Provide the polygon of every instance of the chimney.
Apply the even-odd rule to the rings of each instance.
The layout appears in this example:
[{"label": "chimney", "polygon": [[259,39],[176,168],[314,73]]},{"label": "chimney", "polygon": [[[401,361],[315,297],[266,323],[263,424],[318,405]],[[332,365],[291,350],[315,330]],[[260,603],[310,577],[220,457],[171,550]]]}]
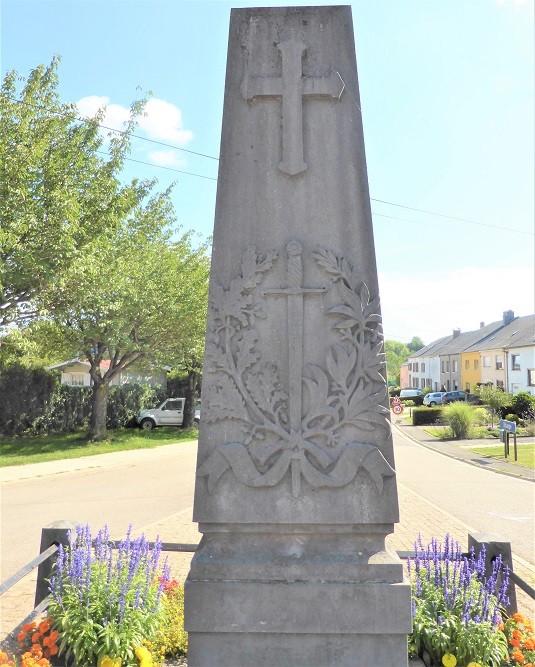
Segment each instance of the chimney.
[{"label": "chimney", "polygon": [[480,329],[484,328],[485,324],[482,320],[480,323]]},{"label": "chimney", "polygon": [[457,329],[453,329],[453,337],[454,339],[458,337],[461,333],[461,331],[458,327]]},{"label": "chimney", "polygon": [[513,310],[503,311],[503,326],[505,326],[511,323],[515,318]]}]

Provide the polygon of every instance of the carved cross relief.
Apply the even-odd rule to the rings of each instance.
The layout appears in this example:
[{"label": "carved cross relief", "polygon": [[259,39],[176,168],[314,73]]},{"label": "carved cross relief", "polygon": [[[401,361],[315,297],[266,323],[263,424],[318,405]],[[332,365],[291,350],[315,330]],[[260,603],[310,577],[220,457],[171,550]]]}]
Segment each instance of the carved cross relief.
[{"label": "carved cross relief", "polygon": [[302,59],[307,49],[303,41],[291,40],[277,45],[282,61],[282,77],[265,77],[253,75],[246,72],[241,89],[243,98],[250,101],[260,98],[282,100],[282,160],[278,167],[281,172],[290,176],[296,176],[306,171],[307,165],[304,159],[303,136],[303,116],[302,101],[303,97],[337,100],[341,97],[345,86],[339,74],[334,70],[328,77],[303,77],[302,72]]}]

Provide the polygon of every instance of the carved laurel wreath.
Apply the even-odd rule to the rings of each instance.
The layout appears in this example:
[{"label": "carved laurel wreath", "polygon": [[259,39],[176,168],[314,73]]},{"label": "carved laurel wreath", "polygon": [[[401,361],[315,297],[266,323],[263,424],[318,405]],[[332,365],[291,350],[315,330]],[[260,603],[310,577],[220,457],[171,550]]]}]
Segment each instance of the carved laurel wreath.
[{"label": "carved laurel wreath", "polygon": [[[278,257],[274,249],[265,255],[258,254],[254,246],[249,246],[242,258],[241,275],[232,280],[227,290],[218,284],[212,286],[210,297],[210,321],[205,352],[211,365],[208,372],[217,374],[216,382],[208,386],[203,397],[208,408],[203,417],[208,424],[228,419],[237,421],[243,434],[243,442],[220,443],[198,469],[197,474],[208,478],[208,491],[212,492],[221,475],[230,468],[239,481],[251,487],[266,487],[278,485],[290,470],[293,496],[299,496],[301,476],[314,488],[341,487],[351,482],[362,467],[371,476],[380,494],[383,488],[383,479],[396,474],[376,446],[354,441],[355,428],[361,432],[390,428],[385,407],[386,389],[378,297],[371,299],[367,286],[361,281],[349,260],[319,246],[310,255],[330,279],[331,286],[337,285],[342,302],[328,309],[326,314],[334,320],[330,328],[338,332],[340,342],[329,347],[324,368],[307,363],[301,378],[307,397],[299,428],[291,428],[289,421],[289,397],[282,384],[278,368],[274,363],[262,360],[259,334],[255,325],[257,318],[266,318],[265,302],[258,288]],[[291,262],[302,247],[296,241],[287,245],[289,277],[292,271]]]}]

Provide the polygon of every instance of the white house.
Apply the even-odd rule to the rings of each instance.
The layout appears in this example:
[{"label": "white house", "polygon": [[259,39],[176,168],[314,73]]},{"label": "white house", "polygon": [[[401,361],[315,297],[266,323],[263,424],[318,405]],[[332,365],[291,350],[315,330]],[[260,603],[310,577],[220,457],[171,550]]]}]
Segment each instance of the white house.
[{"label": "white house", "polygon": [[[89,362],[78,359],[74,359],[47,367],[47,370],[61,370],[61,383],[66,385],[83,387],[92,385],[92,381],[89,373],[90,366]],[[149,371],[138,371],[130,368],[116,375],[109,384],[112,386],[122,385],[127,383],[166,387],[167,385],[167,372],[163,369],[152,369]],[[101,362],[100,369],[103,374],[107,371],[110,365],[110,360]]]}]

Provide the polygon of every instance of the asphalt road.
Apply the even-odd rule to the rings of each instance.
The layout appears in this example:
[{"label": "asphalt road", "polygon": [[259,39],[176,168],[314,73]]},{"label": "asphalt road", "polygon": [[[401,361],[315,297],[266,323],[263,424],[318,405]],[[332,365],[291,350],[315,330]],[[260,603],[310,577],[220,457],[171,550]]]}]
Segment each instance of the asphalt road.
[{"label": "asphalt road", "polygon": [[8,577],[39,553],[41,528],[57,520],[74,520],[80,523],[89,523],[94,531],[108,523],[112,538],[123,538],[130,523],[137,532],[147,525],[192,506],[197,448],[197,442],[188,442],[165,448],[163,456],[158,450],[147,450],[145,460],[137,460],[126,453],[118,459],[123,463],[111,467],[82,469],[72,472],[65,472],[3,483],[1,499],[1,581]]},{"label": "asphalt road", "polygon": [[[418,444],[396,431],[394,435],[396,465],[398,481],[455,517],[477,532],[491,532],[511,542],[513,552],[531,564],[535,562],[534,520],[535,498],[535,483],[486,470],[439,454]],[[437,538],[444,537],[437,532]]]}]

